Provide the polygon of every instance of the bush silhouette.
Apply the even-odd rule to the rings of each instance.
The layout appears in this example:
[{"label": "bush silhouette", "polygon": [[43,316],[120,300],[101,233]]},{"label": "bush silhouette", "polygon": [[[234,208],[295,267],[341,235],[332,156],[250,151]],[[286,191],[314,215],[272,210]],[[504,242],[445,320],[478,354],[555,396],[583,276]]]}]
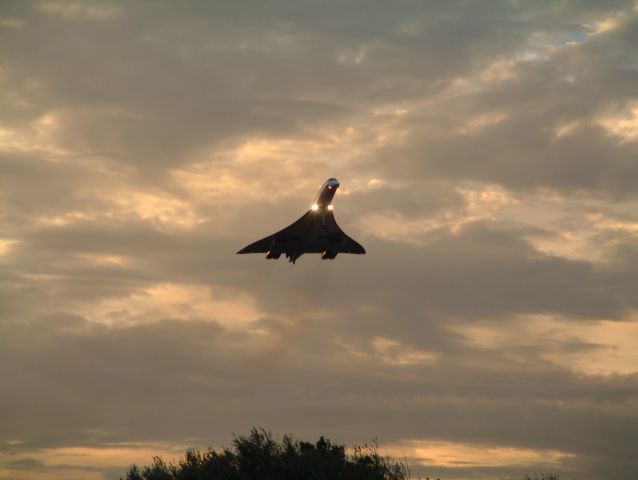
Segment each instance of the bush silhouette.
[{"label": "bush silhouette", "polygon": [[343,445],[335,444],[322,437],[315,443],[299,441],[285,435],[280,443],[274,439],[271,432],[261,429],[252,429],[249,435],[236,437],[231,448],[225,448],[219,452],[212,449],[205,451],[188,450],[183,458],[176,463],[166,463],[161,457],[155,457],[152,465],[140,469],[134,465],[127,471],[126,480],[403,480],[409,478],[409,470],[406,464],[393,461],[390,458],[379,456],[376,445],[366,445],[355,448],[352,455],[347,454]]},{"label": "bush silhouette", "polygon": [[[261,429],[252,429],[248,435],[235,437],[232,447],[217,451],[210,448],[205,451],[187,450],[183,458],[174,463],[167,463],[160,457],[154,457],[152,465],[140,469],[134,465],[128,470],[125,480],[409,480],[411,475],[407,462],[398,462],[378,454],[377,443],[355,447],[351,455],[347,454],[344,445],[335,444],[322,437],[315,443],[294,440],[291,436],[284,436],[280,442],[274,439],[271,432]],[[522,480],[559,480],[559,474],[548,472],[532,476],[526,475]]]}]

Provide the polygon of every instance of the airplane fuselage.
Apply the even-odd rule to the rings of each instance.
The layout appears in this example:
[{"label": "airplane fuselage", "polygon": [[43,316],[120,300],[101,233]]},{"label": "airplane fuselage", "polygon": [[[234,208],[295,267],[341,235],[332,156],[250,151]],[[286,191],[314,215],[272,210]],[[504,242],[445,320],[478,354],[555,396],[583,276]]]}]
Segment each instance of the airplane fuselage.
[{"label": "airplane fuselage", "polygon": [[339,184],[338,180],[334,178],[330,178],[324,183],[319,191],[316,199],[312,207],[313,210],[321,210],[332,209],[332,201],[337,189],[339,188]]}]

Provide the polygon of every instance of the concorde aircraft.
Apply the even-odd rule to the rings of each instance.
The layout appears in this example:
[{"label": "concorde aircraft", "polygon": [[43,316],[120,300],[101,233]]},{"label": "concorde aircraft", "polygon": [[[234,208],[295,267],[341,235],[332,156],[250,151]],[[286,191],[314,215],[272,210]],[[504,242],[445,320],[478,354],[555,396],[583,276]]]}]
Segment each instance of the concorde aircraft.
[{"label": "concorde aircraft", "polygon": [[282,253],[294,264],[299,257],[305,253],[321,253],[321,259],[333,259],[340,253],[365,254],[365,249],[358,243],[343,232],[334,219],[332,201],[335,194],[340,184],[336,178],[330,178],[323,184],[311,209],[298,220],[287,227],[269,236],[255,242],[241,249],[237,254],[254,253],[265,253],[266,259],[278,259]]}]

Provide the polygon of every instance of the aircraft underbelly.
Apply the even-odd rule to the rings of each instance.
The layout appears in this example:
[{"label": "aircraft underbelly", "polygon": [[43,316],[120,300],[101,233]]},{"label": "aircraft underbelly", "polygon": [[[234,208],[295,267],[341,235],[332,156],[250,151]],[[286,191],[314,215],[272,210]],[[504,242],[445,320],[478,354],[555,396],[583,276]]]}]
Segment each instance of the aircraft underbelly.
[{"label": "aircraft underbelly", "polygon": [[307,253],[320,253],[327,250],[338,250],[342,243],[341,239],[337,236],[322,236],[318,237],[312,237],[307,239],[305,244],[304,249]]},{"label": "aircraft underbelly", "polygon": [[266,258],[277,258],[284,253],[292,262],[305,253],[322,254],[322,259],[333,259],[338,253],[350,253],[361,254],[365,253],[363,247],[346,235],[335,222],[332,211],[317,211],[311,210],[289,226],[244,248],[237,253],[255,253],[259,252],[266,253]]}]

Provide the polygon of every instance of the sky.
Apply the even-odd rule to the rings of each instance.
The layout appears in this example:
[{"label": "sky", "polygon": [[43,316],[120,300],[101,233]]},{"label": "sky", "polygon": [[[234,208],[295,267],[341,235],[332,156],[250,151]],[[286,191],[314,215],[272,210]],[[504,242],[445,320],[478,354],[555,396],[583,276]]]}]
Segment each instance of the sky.
[{"label": "sky", "polygon": [[[524,474],[552,470],[569,479],[636,479],[638,467],[638,105],[638,4],[631,1],[383,1],[97,2],[43,0],[0,2],[0,479],[115,480],[133,463],[149,464],[154,454],[176,459],[186,448],[224,447],[254,426],[312,441],[322,435],[351,446],[377,439],[381,451],[408,460],[415,475],[456,479],[521,479]],[[332,262],[307,254],[294,264],[234,252],[294,221],[309,208],[320,185],[331,176],[342,182],[333,204],[339,226],[367,249],[367,255],[340,255]]]}]

